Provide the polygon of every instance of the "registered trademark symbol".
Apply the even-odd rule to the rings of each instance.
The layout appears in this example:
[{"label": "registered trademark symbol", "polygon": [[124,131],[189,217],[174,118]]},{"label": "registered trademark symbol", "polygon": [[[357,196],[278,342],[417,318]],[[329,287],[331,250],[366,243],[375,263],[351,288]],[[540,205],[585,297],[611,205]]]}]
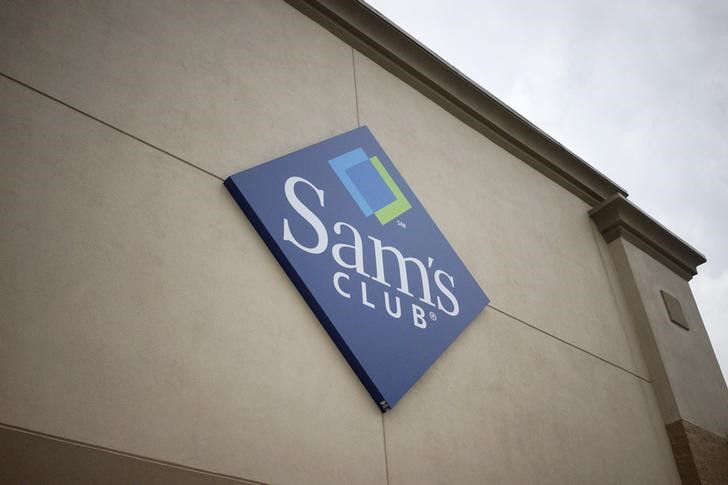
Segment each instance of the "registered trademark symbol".
[{"label": "registered trademark symbol", "polygon": [[436,321],[437,320],[437,316],[435,312],[434,311],[430,311],[429,313],[429,317],[432,321]]}]

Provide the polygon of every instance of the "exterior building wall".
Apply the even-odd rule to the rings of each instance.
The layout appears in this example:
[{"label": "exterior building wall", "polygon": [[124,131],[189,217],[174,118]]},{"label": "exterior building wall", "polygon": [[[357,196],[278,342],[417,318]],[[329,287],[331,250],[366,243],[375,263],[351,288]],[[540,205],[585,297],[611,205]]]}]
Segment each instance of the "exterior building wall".
[{"label": "exterior building wall", "polygon": [[[615,259],[588,216],[589,204],[542,175],[284,2],[260,1],[236,2],[2,2],[0,10],[0,124],[3,153],[0,168],[0,309],[0,423],[164,462],[264,483],[680,483],[658,394],[653,391],[650,362]],[[382,415],[221,183],[227,175],[359,126],[367,124],[492,301],[392,411]],[[689,382],[678,405],[702,427],[725,435],[725,423],[689,398]],[[691,296],[690,316],[700,318]],[[676,282],[674,292],[690,291]]]},{"label": "exterior building wall", "polygon": [[636,349],[635,333],[623,324],[588,215],[588,205],[461,122],[410,87],[364,57],[357,54],[355,58],[360,123],[370,127],[397,165],[402,174],[416,190],[420,199],[476,278],[481,282],[492,301],[491,306],[645,378],[646,367]]},{"label": "exterior building wall", "polygon": [[382,483],[385,479],[381,417],[357,379],[222,186],[220,181],[8,80],[2,79],[0,110],[5,154],[13,162],[2,165],[3,244],[2,297],[3,318],[0,360],[0,422],[95,445],[231,475],[277,483]]},{"label": "exterior building wall", "polygon": [[680,474],[683,484],[702,484],[719,485],[725,483],[728,476],[728,444],[725,437],[711,432],[684,420],[678,420],[667,425],[667,429]]},{"label": "exterior building wall", "polygon": [[[728,400],[728,392],[692,293],[687,282],[629,241],[620,238],[609,243],[610,250],[617,265],[632,312],[636,317],[637,326],[656,394],[668,432],[682,481],[686,484],[718,484],[728,482],[728,409],[725,404]],[[674,322],[662,295],[663,291],[675,298],[683,315]]]},{"label": "exterior building wall", "polygon": [[[664,417],[667,424],[682,418],[710,432],[724,436],[728,434],[728,411],[723,405],[728,399],[728,393],[695,301],[687,281],[679,277],[628,241],[619,240],[610,243],[616,261],[625,266],[623,274],[632,276],[641,306],[646,316],[642,321],[654,339],[675,405],[674,409]],[[666,291],[679,301],[689,326],[687,330],[671,322],[660,291]]]}]

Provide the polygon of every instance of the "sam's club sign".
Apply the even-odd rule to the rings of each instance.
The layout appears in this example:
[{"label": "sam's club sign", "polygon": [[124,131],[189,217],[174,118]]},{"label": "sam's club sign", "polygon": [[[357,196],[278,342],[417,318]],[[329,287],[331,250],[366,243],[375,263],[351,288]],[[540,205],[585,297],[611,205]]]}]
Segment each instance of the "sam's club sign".
[{"label": "sam's club sign", "polygon": [[397,402],[489,301],[479,286],[396,169],[368,128],[362,127],[233,175],[225,181],[225,185],[284,269],[382,411],[389,409]]}]

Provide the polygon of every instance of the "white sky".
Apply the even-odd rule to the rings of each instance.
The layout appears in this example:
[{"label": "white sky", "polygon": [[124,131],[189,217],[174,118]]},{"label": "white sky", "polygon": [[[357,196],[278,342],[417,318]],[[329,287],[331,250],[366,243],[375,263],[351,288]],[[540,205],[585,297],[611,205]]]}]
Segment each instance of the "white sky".
[{"label": "white sky", "polygon": [[728,1],[646,0],[622,1],[558,0],[512,0],[508,1],[470,0],[367,0],[374,8],[629,192],[629,199],[708,257],[690,283],[724,374],[728,375],[728,206]]}]

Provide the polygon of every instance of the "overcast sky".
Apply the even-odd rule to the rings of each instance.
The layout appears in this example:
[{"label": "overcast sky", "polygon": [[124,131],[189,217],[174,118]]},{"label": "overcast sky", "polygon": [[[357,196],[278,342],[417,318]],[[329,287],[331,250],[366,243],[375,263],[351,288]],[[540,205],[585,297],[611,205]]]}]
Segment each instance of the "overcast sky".
[{"label": "overcast sky", "polygon": [[694,1],[653,0],[649,1],[527,0],[492,1],[480,0],[367,0],[374,8],[628,191],[630,200],[708,257],[690,283],[724,374],[728,375],[728,160],[728,0]]}]

